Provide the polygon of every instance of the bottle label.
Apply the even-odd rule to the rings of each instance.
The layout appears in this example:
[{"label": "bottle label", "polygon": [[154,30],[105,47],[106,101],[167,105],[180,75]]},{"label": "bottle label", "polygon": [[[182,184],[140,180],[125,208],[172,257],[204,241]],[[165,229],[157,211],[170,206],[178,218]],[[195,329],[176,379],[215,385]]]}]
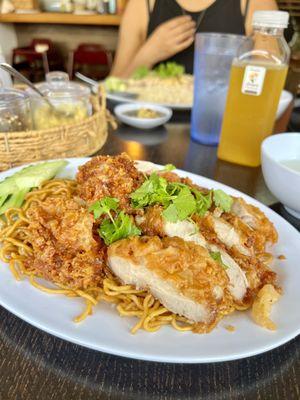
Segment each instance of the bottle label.
[{"label": "bottle label", "polygon": [[262,93],[264,82],[266,72],[266,68],[264,67],[259,66],[248,65],[245,69],[242,87],[242,93],[248,95],[260,96],[261,92]]}]

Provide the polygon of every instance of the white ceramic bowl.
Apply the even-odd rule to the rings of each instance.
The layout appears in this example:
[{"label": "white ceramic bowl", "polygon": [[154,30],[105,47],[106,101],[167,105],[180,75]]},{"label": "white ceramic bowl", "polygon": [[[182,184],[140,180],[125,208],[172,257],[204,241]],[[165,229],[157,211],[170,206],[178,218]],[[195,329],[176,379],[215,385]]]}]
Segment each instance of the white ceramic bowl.
[{"label": "white ceramic bowl", "polygon": [[262,144],[261,156],[262,160],[262,169],[265,181],[270,190],[283,204],[289,213],[298,218],[300,218],[300,173],[282,164],[283,161],[294,159],[300,160],[300,133],[284,133],[282,134],[276,134],[265,139]]},{"label": "white ceramic bowl", "polygon": [[279,119],[283,114],[284,113],[291,102],[293,98],[293,97],[292,93],[285,90],[283,90],[281,94],[278,106],[276,115],[276,119]]},{"label": "white ceramic bowl", "polygon": [[[119,105],[114,108],[114,112],[118,119],[126,124],[137,128],[144,129],[151,129],[164,124],[169,121],[172,116],[172,110],[166,107],[156,105],[142,104],[144,103],[131,104],[127,103]],[[140,118],[129,116],[124,113],[131,111],[136,111],[141,108],[145,108],[162,113],[163,116],[156,118]]]}]

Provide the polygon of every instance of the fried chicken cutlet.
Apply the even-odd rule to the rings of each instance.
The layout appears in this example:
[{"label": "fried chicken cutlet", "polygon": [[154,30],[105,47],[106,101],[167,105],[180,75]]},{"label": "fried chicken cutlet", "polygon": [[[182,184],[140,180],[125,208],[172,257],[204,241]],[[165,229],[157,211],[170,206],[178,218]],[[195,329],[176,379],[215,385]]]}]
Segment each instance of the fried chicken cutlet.
[{"label": "fried chicken cutlet", "polygon": [[234,311],[232,298],[228,290],[228,278],[222,266],[211,258],[207,250],[203,247],[176,237],[170,238],[144,237],[133,237],[121,240],[111,245],[108,250],[108,263],[110,268],[123,283],[133,285],[140,289],[148,289],[167,309],[192,321],[209,326],[217,321],[224,315]]},{"label": "fried chicken cutlet", "polygon": [[221,260],[226,267],[225,271],[229,280],[229,290],[237,304],[243,304],[243,300],[247,300],[247,292],[249,285],[244,272],[234,260],[226,251],[223,247],[213,242],[209,242],[203,235],[192,221],[186,220],[173,223],[165,220],[162,215],[163,208],[159,206],[152,207],[149,207],[143,216],[136,216],[137,225],[141,228],[144,234],[152,236],[157,235],[161,237],[178,237],[186,241],[195,243],[205,248],[210,252],[216,253],[220,253]]},{"label": "fried chicken cutlet", "polygon": [[35,271],[39,276],[56,283],[75,289],[86,289],[90,287],[98,286],[102,281],[104,265],[105,252],[100,243],[93,236],[93,218],[84,207],[83,208],[77,200],[63,196],[61,197],[49,197],[42,202],[31,204],[27,214],[29,222],[28,230],[29,236],[29,241],[33,248],[33,256],[27,258],[26,263],[27,269]]},{"label": "fried chicken cutlet", "polygon": [[144,174],[138,171],[133,162],[125,152],[120,155],[116,156],[100,156],[94,157],[87,163],[80,167],[76,177],[78,185],[78,195],[90,205],[90,204],[105,197],[110,197],[117,198],[119,201],[120,208],[129,213],[133,211],[130,205],[130,194],[136,190],[144,181]]}]

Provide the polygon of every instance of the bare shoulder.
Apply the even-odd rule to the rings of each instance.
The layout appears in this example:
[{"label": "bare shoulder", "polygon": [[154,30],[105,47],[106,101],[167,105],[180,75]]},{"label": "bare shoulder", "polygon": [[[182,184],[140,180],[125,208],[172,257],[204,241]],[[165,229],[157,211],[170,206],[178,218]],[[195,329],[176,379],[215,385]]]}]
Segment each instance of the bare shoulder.
[{"label": "bare shoulder", "polygon": [[139,23],[142,19],[142,21],[147,21],[148,19],[148,9],[147,0],[129,0],[125,9],[123,18],[133,18],[135,23]]},{"label": "bare shoulder", "polygon": [[147,0],[129,0],[123,15],[122,21],[122,25],[129,27],[134,27],[139,30],[141,34],[145,34],[147,30],[148,21],[149,17],[148,9]]}]

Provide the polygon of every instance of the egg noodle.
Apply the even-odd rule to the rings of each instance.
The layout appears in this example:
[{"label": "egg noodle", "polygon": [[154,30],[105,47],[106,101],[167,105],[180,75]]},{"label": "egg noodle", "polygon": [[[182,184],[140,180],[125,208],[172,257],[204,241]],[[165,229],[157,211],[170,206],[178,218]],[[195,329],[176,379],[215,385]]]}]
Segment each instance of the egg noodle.
[{"label": "egg noodle", "polygon": [[46,182],[39,188],[27,194],[24,204],[21,208],[11,208],[6,211],[2,220],[0,217],[0,259],[8,265],[16,280],[27,278],[34,287],[49,294],[65,295],[69,297],[82,298],[85,302],[85,309],[81,314],[74,318],[74,322],[80,322],[93,313],[93,307],[102,301],[115,304],[117,310],[122,317],[135,317],[139,320],[131,330],[132,334],[141,329],[151,332],[157,331],[164,325],[170,325],[177,330],[184,331],[208,332],[213,329],[217,322],[208,327],[190,322],[185,318],[173,313],[168,310],[146,290],[138,290],[130,285],[122,285],[110,271],[106,271],[106,276],[103,280],[102,286],[93,287],[83,290],[77,290],[58,284],[47,286],[44,281],[40,281],[41,277],[40,273],[32,268],[26,266],[25,261],[34,251],[29,240],[28,227],[30,222],[27,212],[32,202],[42,203],[48,196],[55,197],[67,196],[72,198],[77,182],[70,180],[55,180]]}]

